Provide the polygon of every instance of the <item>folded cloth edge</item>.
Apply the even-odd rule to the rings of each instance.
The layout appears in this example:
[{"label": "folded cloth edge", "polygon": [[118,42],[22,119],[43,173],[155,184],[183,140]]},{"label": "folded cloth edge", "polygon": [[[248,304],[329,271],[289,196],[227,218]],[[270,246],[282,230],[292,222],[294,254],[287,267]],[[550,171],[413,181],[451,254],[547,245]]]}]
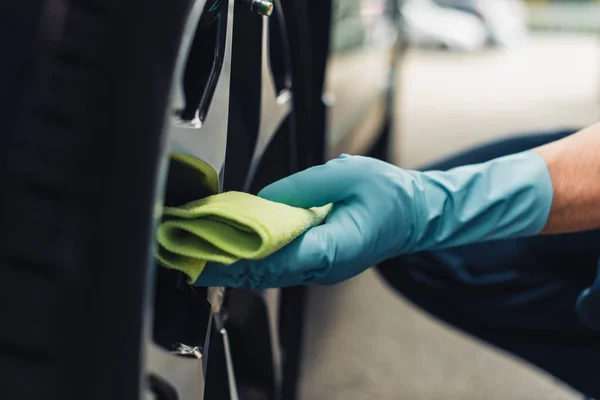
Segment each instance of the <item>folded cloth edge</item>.
[{"label": "folded cloth edge", "polygon": [[[331,204],[321,207],[315,207],[308,209],[301,209],[308,211],[314,218],[304,230],[297,232],[280,245],[265,253],[265,244],[272,240],[269,228],[262,224],[260,219],[246,218],[242,215],[233,215],[215,204],[210,204],[209,198],[219,195],[214,195],[206,198],[192,201],[178,207],[163,207],[163,220],[157,228],[157,241],[161,249],[175,255],[195,260],[199,263],[190,268],[175,264],[160,256],[160,251],[155,255],[161,265],[166,268],[180,271],[186,275],[190,284],[196,281],[208,262],[229,265],[243,259],[259,259],[264,258],[290,243],[307,230],[322,223],[327,217],[333,205]],[[227,220],[232,220],[235,224],[239,224],[241,228],[246,227],[260,238],[261,246],[254,254],[241,257],[235,256],[235,249],[225,243],[227,248],[223,248],[224,241],[216,241],[210,236],[199,236],[193,232],[181,221],[208,218],[212,216],[224,219],[220,223],[227,224]],[[209,257],[200,257],[192,252],[186,252],[184,247],[174,249],[171,242],[163,231],[165,227],[182,229],[200,238],[224,253],[229,253],[231,257],[222,257],[217,254],[204,254]],[[255,201],[257,197],[246,193],[236,192],[237,195],[254,197]],[[261,199],[261,201],[269,202],[269,200]],[[278,203],[287,207],[297,208]]]}]

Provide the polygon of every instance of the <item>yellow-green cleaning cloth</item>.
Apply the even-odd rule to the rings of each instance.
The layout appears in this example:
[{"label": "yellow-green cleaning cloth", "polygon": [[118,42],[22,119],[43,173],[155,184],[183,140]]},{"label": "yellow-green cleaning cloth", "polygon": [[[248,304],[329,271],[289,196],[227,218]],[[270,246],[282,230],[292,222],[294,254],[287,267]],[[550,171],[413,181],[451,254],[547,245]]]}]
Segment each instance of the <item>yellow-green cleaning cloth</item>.
[{"label": "yellow-green cleaning cloth", "polygon": [[197,200],[178,207],[164,207],[162,221],[158,228],[158,260],[165,267],[177,270],[187,275],[190,285],[196,281],[207,262],[215,262],[223,264],[231,264],[241,259],[262,259],[275,252],[299,236],[308,229],[322,223],[331,209],[331,205],[308,209],[297,208],[263,199],[246,193],[231,191]]}]

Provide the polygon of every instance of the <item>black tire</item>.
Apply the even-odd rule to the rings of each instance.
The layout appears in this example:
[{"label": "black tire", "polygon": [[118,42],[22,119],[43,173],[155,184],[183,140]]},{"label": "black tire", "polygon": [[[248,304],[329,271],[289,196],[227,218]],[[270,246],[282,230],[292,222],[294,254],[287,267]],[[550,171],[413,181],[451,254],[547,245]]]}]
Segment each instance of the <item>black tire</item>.
[{"label": "black tire", "polygon": [[162,134],[173,69],[190,0],[166,1],[162,0],[44,1],[25,0],[2,2],[0,13],[9,23],[0,23],[4,75],[0,79],[10,84],[2,95],[4,124],[1,147],[0,180],[3,189],[0,224],[3,228],[0,243],[1,274],[0,285],[0,369],[2,373],[0,392],[1,399],[137,399],[140,391],[142,312],[151,237],[150,233],[159,162],[164,143]]}]

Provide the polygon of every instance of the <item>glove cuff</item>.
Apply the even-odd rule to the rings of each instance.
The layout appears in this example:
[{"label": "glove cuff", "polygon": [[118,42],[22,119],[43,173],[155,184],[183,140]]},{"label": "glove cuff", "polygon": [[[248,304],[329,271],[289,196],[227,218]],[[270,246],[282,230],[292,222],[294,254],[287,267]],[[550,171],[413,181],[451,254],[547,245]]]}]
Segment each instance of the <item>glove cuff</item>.
[{"label": "glove cuff", "polygon": [[528,151],[495,159],[485,163],[465,166],[443,171],[413,172],[421,201],[417,201],[417,229],[415,229],[414,251],[435,249],[458,246],[476,242],[501,239],[505,239],[538,234],[546,225],[552,204],[553,192],[551,178],[546,163],[536,151]]}]

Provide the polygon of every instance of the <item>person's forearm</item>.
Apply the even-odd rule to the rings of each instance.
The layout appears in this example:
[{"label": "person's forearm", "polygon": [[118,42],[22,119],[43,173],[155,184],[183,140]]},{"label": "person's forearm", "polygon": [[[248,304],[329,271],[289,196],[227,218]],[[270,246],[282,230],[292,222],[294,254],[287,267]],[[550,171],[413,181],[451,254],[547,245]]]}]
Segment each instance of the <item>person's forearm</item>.
[{"label": "person's forearm", "polygon": [[548,222],[542,233],[558,233],[580,231],[600,228],[600,124],[596,124],[566,138],[535,149],[547,163],[551,178],[554,191],[554,196]]}]

